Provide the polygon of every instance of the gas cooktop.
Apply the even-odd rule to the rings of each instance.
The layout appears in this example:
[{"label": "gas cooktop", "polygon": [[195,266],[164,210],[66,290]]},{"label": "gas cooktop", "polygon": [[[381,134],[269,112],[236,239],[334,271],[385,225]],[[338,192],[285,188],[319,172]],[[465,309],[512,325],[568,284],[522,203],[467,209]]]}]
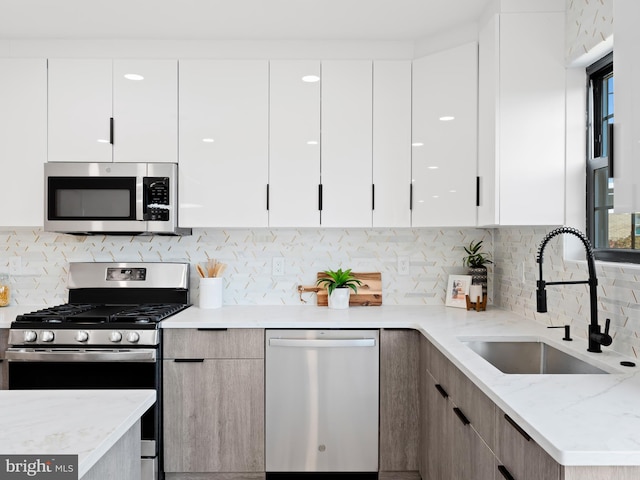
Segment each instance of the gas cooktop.
[{"label": "gas cooktop", "polygon": [[147,328],[152,329],[157,328],[157,323],[164,319],[189,307],[189,304],[166,304],[158,303],[134,305],[93,304],[87,303],[85,304],[64,304],[35,311],[17,316],[12,327],[23,327],[39,325],[55,328],[76,328],[81,325],[93,328],[113,328],[115,322],[121,326],[129,324],[138,328]]}]

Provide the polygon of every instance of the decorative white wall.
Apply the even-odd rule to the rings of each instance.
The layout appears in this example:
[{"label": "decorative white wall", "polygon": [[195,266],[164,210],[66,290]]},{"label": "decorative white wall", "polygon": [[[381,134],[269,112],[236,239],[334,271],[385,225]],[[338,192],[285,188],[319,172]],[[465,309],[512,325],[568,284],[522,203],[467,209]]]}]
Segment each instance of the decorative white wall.
[{"label": "decorative white wall", "polygon": [[[502,228],[494,230],[494,250],[496,263],[494,267],[494,304],[523,316],[547,325],[571,325],[574,336],[586,339],[590,315],[589,292],[587,285],[548,286],[548,313],[536,313],[536,282],[539,277],[536,256],[539,244],[547,233],[556,227],[526,227],[521,228]],[[611,349],[636,358],[640,352],[640,266],[625,264],[609,264],[598,262],[596,270],[599,282],[598,290],[598,309],[599,323],[603,326],[606,318],[611,318],[611,333],[614,339]],[[543,267],[545,281],[583,280],[588,278],[586,261],[563,260],[563,235],[551,240],[545,249]]]},{"label": "decorative white wall", "polygon": [[580,61],[581,57],[588,56],[595,51],[610,49],[613,32],[613,0],[567,0],[566,21],[566,54],[567,64],[570,65]]},{"label": "decorative white wall", "polygon": [[[384,304],[411,305],[441,305],[445,303],[445,292],[449,274],[466,274],[466,269],[462,266],[463,246],[474,240],[484,240],[488,253],[493,249],[490,230],[472,229],[213,229],[195,229],[192,236],[175,237],[158,236],[76,236],[47,233],[37,229],[25,228],[0,232],[0,271],[8,271],[10,257],[21,257],[22,273],[10,277],[13,284],[13,304],[32,305],[61,303],[66,301],[67,268],[70,261],[186,261],[193,266],[212,257],[229,265],[224,277],[224,305],[300,305],[297,285],[314,285],[317,272],[337,268],[351,268],[357,272],[382,272]],[[283,257],[285,261],[285,276],[272,276],[272,257]],[[408,257],[410,261],[410,275],[398,275],[398,257]],[[198,284],[195,268],[191,268],[192,302],[197,302]],[[315,295],[305,293],[303,297],[311,305],[315,305]]]}]

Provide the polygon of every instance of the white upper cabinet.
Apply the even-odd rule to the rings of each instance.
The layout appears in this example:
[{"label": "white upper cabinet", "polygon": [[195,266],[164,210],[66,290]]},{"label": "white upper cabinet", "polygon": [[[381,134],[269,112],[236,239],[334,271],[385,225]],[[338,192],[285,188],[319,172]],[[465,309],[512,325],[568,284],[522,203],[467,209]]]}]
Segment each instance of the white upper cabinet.
[{"label": "white upper cabinet", "polygon": [[637,89],[640,84],[640,60],[638,56],[638,45],[640,45],[640,30],[636,22],[640,16],[640,3],[636,0],[615,0],[614,5],[614,68],[615,90],[614,148],[615,154],[614,166],[615,184],[614,207],[616,213],[634,213],[640,211],[640,144],[640,96]]},{"label": "white upper cabinet", "polygon": [[45,59],[0,59],[0,164],[5,168],[0,178],[0,204],[4,207],[0,216],[0,226],[43,226],[43,175],[47,154],[47,68]]},{"label": "white upper cabinet", "polygon": [[114,131],[114,160],[121,162],[165,162],[176,163],[178,159],[177,137],[178,133],[178,103],[177,99],[178,85],[177,61],[173,60],[115,60],[113,67],[114,96],[113,101]]},{"label": "white upper cabinet", "polygon": [[322,62],[321,98],[322,158],[321,174],[322,188],[322,201],[321,224],[326,227],[372,227],[372,61],[347,61],[337,60]]},{"label": "white upper cabinet", "polygon": [[278,60],[270,62],[269,137],[269,226],[274,227],[316,227],[320,225],[320,217],[318,188],[320,179],[320,61],[300,61]]},{"label": "white upper cabinet", "polygon": [[413,66],[412,203],[412,226],[417,227],[442,226],[476,226],[477,122],[477,80],[478,62],[477,43],[472,43],[414,60]]},{"label": "white upper cabinet", "polygon": [[[177,62],[173,60],[115,60],[51,59],[49,63],[48,83],[48,158],[50,162],[62,161],[95,162],[177,162]],[[132,81],[123,75],[136,75]]]},{"label": "white upper cabinet", "polygon": [[479,150],[480,202],[478,210],[478,226],[564,224],[565,161],[565,19],[563,11],[539,11],[522,13],[502,13],[494,16],[481,28],[479,62]]},{"label": "white upper cabinet", "polygon": [[179,124],[180,188],[180,227],[263,227],[268,225],[267,194],[268,174],[269,110],[269,78],[267,61],[239,60],[180,60],[179,98],[180,104]]},{"label": "white upper cabinet", "polygon": [[48,69],[48,162],[112,162],[111,132],[110,128],[112,113],[112,60],[49,59]]},{"label": "white upper cabinet", "polygon": [[411,223],[410,196],[411,164],[411,61],[375,61],[373,67],[373,180],[374,188],[373,227],[409,227]]}]

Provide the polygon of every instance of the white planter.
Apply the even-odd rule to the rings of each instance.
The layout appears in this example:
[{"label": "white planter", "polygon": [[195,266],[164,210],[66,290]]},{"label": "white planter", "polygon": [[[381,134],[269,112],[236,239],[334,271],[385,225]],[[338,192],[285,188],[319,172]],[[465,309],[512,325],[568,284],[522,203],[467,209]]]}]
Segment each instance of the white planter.
[{"label": "white planter", "polygon": [[328,304],[329,308],[334,309],[345,309],[349,308],[349,303],[351,288],[335,288],[329,296],[328,300]]}]

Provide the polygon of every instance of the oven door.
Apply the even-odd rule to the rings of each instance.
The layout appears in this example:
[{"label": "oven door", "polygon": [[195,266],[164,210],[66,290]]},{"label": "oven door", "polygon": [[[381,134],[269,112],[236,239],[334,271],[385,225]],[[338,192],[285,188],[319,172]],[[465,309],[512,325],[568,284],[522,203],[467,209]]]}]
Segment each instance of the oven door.
[{"label": "oven door", "polygon": [[154,389],[157,393],[157,401],[141,418],[142,438],[142,480],[157,480],[160,462],[159,458],[160,452],[161,426],[160,417],[162,396],[161,391],[160,370],[161,362],[157,362],[157,350],[144,348],[134,349],[113,349],[33,348],[11,347],[4,353],[9,365],[9,390],[56,389]]}]

